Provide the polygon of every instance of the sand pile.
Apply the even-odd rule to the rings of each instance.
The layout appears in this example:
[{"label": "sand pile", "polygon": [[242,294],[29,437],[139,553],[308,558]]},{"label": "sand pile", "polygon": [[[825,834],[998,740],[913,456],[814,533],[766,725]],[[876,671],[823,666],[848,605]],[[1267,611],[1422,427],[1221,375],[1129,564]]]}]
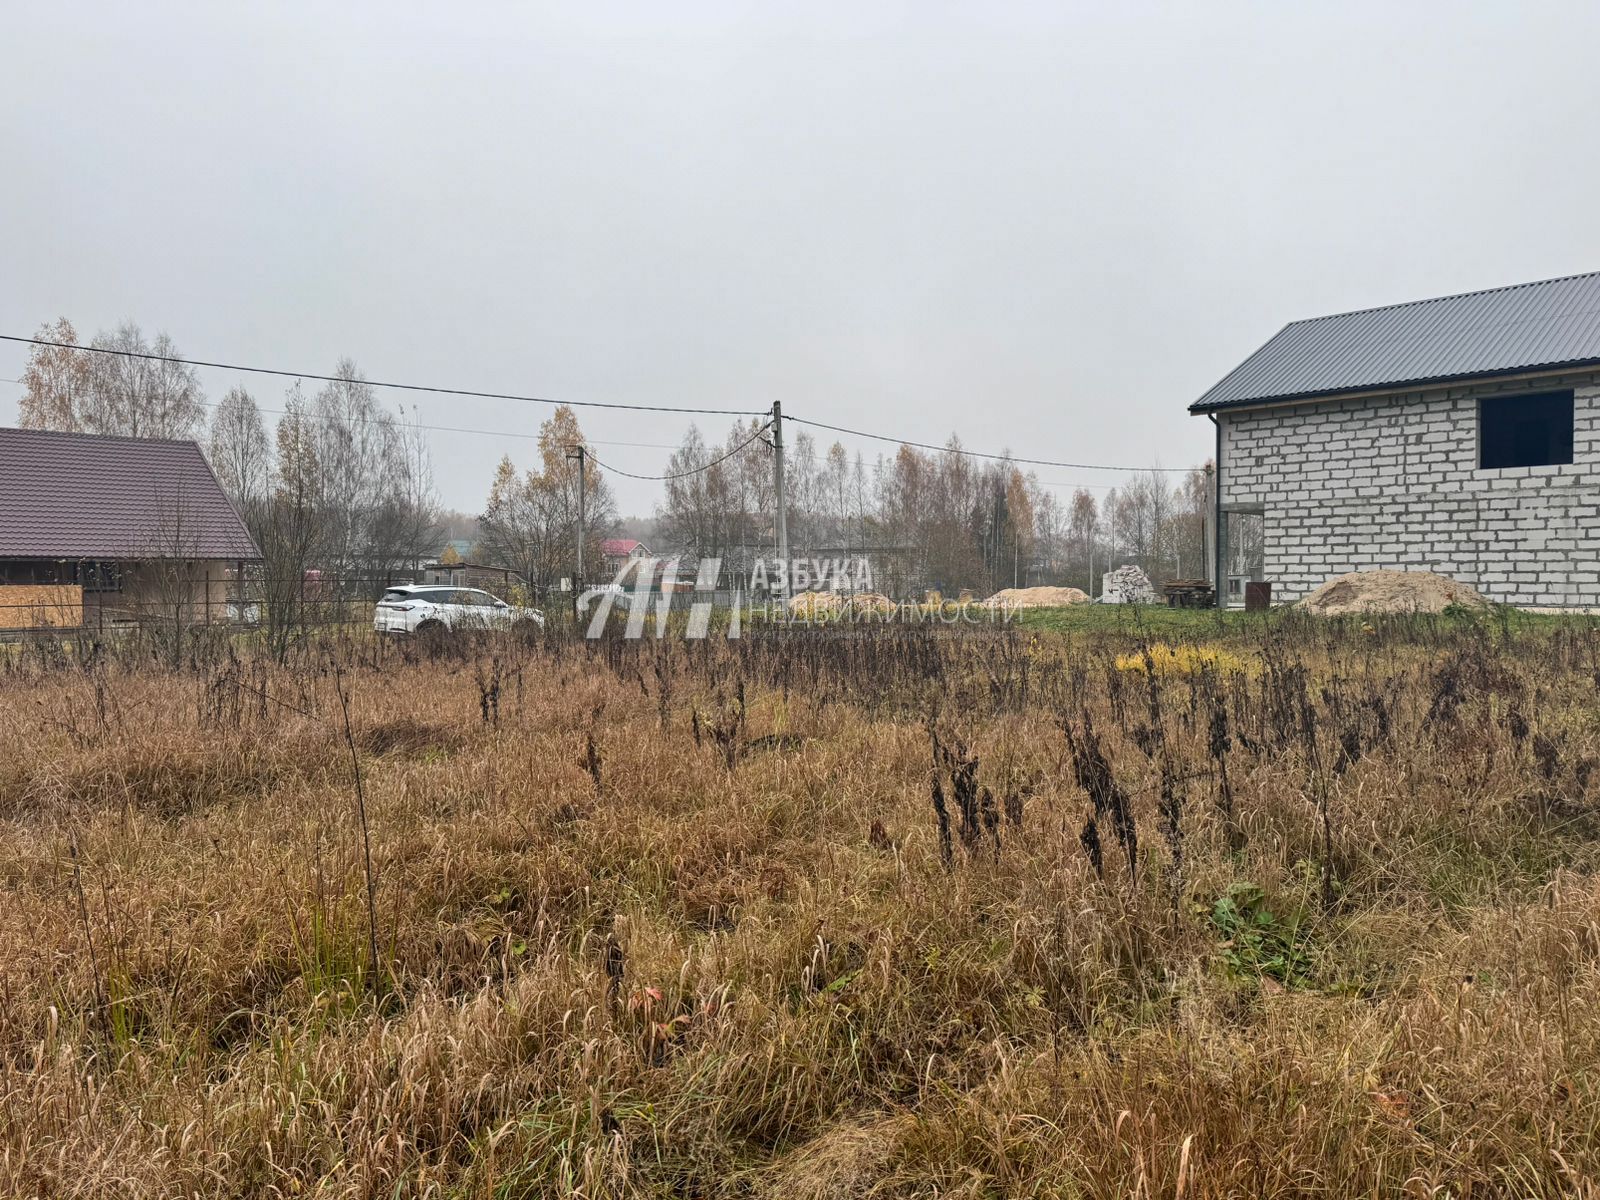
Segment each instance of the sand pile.
[{"label": "sand pile", "polygon": [[857,613],[870,612],[880,614],[892,613],[896,611],[896,604],[886,596],[872,592],[862,592],[845,597],[843,601],[842,607]]},{"label": "sand pile", "polygon": [[1023,588],[1011,588],[1000,590],[982,603],[987,608],[1019,608],[1058,607],[1088,602],[1090,598],[1085,592],[1072,587],[1036,586]]},{"label": "sand pile", "polygon": [[1358,613],[1438,613],[1453,604],[1482,609],[1489,603],[1480,593],[1445,576],[1419,571],[1374,570],[1343,575],[1326,582],[1300,601],[1298,606],[1318,615],[1337,616]]}]

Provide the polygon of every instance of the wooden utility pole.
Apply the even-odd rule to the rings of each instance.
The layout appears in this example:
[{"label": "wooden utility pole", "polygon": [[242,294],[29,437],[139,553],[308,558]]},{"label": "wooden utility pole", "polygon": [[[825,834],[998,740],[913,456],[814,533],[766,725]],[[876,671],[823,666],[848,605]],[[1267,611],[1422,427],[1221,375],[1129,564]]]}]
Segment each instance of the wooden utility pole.
[{"label": "wooden utility pole", "polygon": [[772,407],[772,442],[774,458],[775,512],[776,521],[777,553],[782,564],[785,598],[789,593],[789,547],[787,529],[784,452],[781,402],[774,401]]},{"label": "wooden utility pole", "polygon": [[576,567],[573,583],[574,603],[583,591],[586,500],[586,447],[581,444],[568,452],[568,459],[575,458],[578,464],[578,481],[576,543]]}]

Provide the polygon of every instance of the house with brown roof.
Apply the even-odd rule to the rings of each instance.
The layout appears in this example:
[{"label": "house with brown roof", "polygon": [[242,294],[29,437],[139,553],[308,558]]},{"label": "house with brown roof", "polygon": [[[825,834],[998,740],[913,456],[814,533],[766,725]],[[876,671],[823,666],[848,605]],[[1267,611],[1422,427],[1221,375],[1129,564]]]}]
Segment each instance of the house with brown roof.
[{"label": "house with brown roof", "polygon": [[0,630],[41,627],[102,627],[141,622],[191,623],[227,620],[238,616],[241,587],[248,565],[261,561],[261,552],[195,442],[0,428]]}]

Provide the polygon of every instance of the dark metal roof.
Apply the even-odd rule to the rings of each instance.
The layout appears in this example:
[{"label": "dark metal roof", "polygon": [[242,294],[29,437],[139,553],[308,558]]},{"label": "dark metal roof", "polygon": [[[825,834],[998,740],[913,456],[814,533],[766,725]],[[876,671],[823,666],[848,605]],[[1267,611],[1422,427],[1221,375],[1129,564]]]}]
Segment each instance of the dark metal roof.
[{"label": "dark metal roof", "polygon": [[1235,406],[1499,375],[1521,371],[1600,363],[1600,273],[1592,273],[1292,322],[1190,406],[1192,414]]},{"label": "dark metal roof", "polygon": [[101,559],[158,558],[260,559],[258,549],[195,442],[129,438],[0,427],[0,558]]}]

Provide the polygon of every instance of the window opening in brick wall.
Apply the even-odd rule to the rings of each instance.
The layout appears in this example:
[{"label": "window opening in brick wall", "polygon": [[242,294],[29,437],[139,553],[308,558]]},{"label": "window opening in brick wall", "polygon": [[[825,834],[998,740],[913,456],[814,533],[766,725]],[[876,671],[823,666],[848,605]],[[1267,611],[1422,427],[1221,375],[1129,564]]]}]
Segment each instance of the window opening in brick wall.
[{"label": "window opening in brick wall", "polygon": [[1570,390],[1510,396],[1483,397],[1479,402],[1479,466],[1484,469],[1569,464],[1573,462],[1574,392]]},{"label": "window opening in brick wall", "polygon": [[1265,518],[1262,512],[1236,508],[1223,511],[1224,558],[1226,569],[1225,605],[1243,606],[1245,583],[1264,579],[1265,551]]}]

